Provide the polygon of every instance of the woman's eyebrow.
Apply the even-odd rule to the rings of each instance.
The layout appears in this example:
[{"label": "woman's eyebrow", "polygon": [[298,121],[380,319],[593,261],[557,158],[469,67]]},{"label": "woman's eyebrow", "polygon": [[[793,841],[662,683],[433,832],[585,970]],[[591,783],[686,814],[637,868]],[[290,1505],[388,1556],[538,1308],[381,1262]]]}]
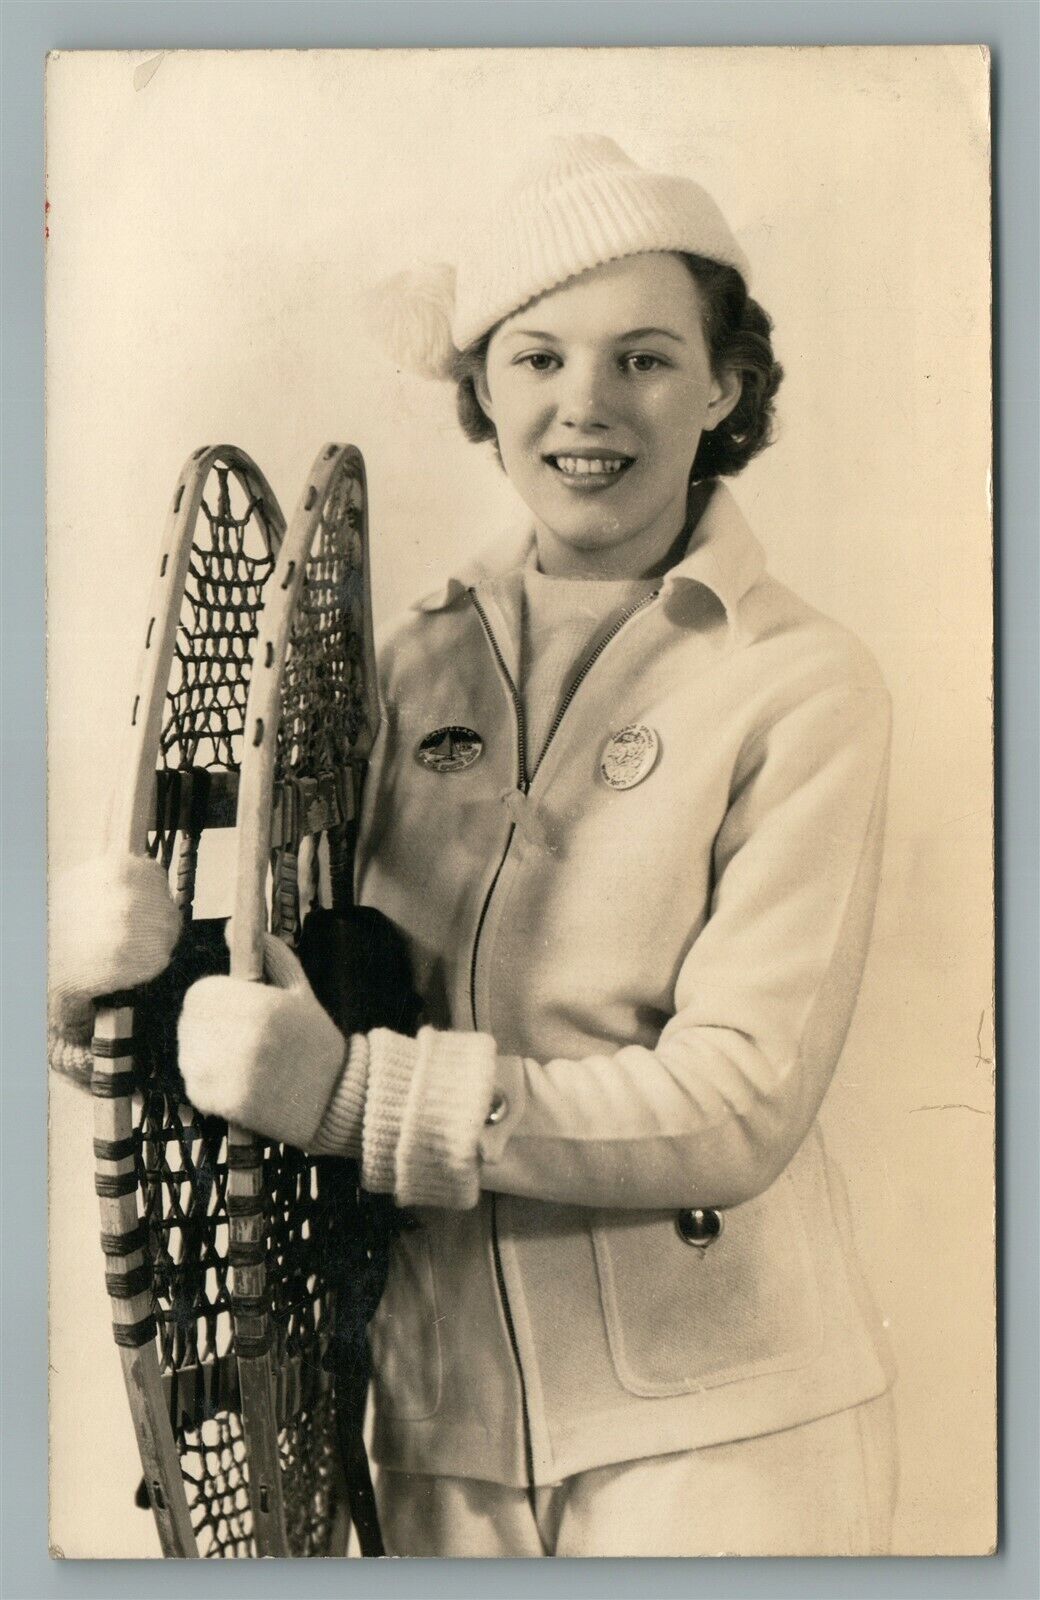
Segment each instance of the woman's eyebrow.
[{"label": "woman's eyebrow", "polygon": [[[686,343],[682,336],[668,329],[654,326],[649,326],[626,331],[613,336],[610,342],[619,343],[655,336],[663,337],[678,343]],[[512,328],[506,333],[505,337],[519,337],[559,342],[562,336],[547,331],[528,328]]]},{"label": "woman's eyebrow", "polygon": [[527,328],[511,328],[504,333],[503,337],[509,338],[520,337],[535,339],[557,341],[559,336],[545,331]]},{"label": "woman's eyebrow", "polygon": [[651,326],[630,330],[617,336],[616,342],[622,342],[656,336],[664,337],[678,343],[686,343],[682,336],[666,328]]}]

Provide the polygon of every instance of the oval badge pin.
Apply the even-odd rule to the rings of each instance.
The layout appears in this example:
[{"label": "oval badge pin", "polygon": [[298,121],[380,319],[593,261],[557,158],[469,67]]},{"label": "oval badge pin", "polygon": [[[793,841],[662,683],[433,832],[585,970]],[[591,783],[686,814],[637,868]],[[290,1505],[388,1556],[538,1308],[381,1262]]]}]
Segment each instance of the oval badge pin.
[{"label": "oval badge pin", "polygon": [[455,773],[472,766],[482,754],[484,741],[477,731],[459,725],[449,725],[432,730],[420,740],[415,752],[416,761],[430,770],[440,773]]},{"label": "oval badge pin", "polygon": [[600,773],[605,782],[614,790],[625,790],[635,787],[649,775],[658,759],[660,743],[657,733],[646,724],[633,724],[620,729],[612,734],[604,748],[600,763]]}]

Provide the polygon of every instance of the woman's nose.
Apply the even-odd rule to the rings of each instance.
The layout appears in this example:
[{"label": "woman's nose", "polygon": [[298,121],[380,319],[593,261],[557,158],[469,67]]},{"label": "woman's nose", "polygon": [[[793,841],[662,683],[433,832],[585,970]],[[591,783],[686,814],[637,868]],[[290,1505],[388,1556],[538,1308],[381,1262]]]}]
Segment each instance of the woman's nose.
[{"label": "woman's nose", "polygon": [[611,406],[609,377],[598,364],[585,364],[573,363],[565,372],[566,380],[560,404],[560,419],[564,426],[593,430],[603,430],[611,427]]}]

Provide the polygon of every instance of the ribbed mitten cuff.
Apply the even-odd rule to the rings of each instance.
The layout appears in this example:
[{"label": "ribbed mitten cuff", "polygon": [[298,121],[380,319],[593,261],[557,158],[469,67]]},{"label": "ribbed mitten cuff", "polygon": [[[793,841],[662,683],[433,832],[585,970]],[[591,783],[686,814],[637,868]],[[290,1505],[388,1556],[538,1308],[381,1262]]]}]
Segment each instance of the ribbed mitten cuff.
[{"label": "ribbed mitten cuff", "polygon": [[382,1028],[369,1033],[368,1079],[362,1141],[362,1179],[369,1191],[393,1193],[398,1204],[466,1209],[475,1205],[479,1196],[479,1141],[493,1097],[496,1054],[494,1041],[489,1035],[423,1028],[415,1040]]},{"label": "ribbed mitten cuff", "polygon": [[91,1038],[93,1029],[94,1005],[89,994],[52,976],[48,994],[48,1023],[50,1035],[71,1046],[87,1047]]},{"label": "ribbed mitten cuff", "polygon": [[61,1029],[52,1023],[48,1029],[48,1062],[51,1069],[76,1083],[79,1087],[90,1089],[93,1077],[93,1058],[90,1045],[78,1042],[65,1036]]},{"label": "ribbed mitten cuff", "polygon": [[360,1160],[362,1153],[362,1125],[365,1108],[369,1066],[369,1046],[366,1034],[357,1034],[350,1037],[344,1069],[314,1138],[309,1145],[310,1152],[319,1155],[332,1155]]}]

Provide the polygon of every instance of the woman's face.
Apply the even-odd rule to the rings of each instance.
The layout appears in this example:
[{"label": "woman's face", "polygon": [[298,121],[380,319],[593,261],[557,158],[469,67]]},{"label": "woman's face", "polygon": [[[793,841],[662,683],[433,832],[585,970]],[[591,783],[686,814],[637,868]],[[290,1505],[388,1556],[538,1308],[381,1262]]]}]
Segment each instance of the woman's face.
[{"label": "woman's face", "polygon": [[544,296],[503,322],[490,338],[484,379],[477,385],[478,399],[494,425],[504,468],[534,517],[542,570],[560,575],[637,576],[650,571],[668,552],[683,526],[690,472],[702,432],[721,422],[740,398],[739,374],[713,375],[702,327],[702,304],[698,287],[682,259],[672,254],[648,252],[592,270]]}]

